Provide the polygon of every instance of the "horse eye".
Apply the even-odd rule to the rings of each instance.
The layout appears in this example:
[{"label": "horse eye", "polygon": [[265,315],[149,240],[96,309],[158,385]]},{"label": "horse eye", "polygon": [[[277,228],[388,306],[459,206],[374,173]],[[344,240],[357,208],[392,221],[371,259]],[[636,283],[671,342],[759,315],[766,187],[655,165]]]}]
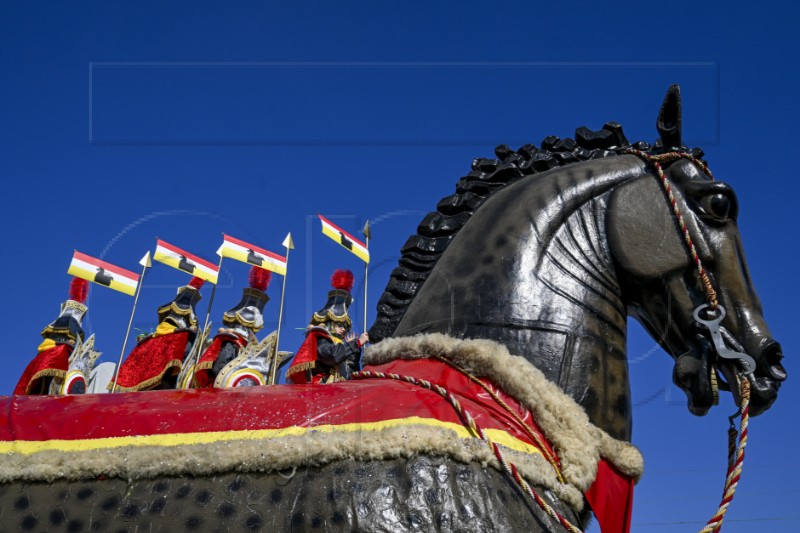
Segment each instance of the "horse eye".
[{"label": "horse eye", "polygon": [[724,194],[712,194],[702,198],[701,203],[701,207],[706,214],[720,222],[724,222],[733,216],[733,206],[730,198]]}]

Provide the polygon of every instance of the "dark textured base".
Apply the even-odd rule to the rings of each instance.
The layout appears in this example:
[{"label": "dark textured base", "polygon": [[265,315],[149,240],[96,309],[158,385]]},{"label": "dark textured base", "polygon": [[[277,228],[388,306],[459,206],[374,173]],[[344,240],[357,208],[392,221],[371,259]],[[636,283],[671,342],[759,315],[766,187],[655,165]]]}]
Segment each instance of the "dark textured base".
[{"label": "dark textured base", "polygon": [[[561,526],[549,518],[507,478],[495,470],[472,464],[466,465],[441,458],[418,457],[408,460],[335,463],[321,467],[266,474],[228,474],[205,478],[166,478],[128,482],[116,479],[75,482],[8,484],[0,486],[0,531],[82,532],[87,531],[119,532],[248,531],[356,531],[385,532],[564,531]],[[573,513],[560,507],[546,491],[538,489],[539,493],[574,524],[581,526]]]}]

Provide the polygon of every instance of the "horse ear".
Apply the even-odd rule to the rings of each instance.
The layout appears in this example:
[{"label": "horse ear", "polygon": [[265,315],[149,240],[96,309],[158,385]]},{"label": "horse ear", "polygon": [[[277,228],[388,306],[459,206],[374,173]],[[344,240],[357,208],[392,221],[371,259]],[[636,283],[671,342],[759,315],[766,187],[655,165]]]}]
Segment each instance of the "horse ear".
[{"label": "horse ear", "polygon": [[674,84],[668,89],[659,112],[657,120],[657,127],[662,143],[665,148],[678,147],[682,146],[681,133],[682,110],[681,106],[680,85]]}]

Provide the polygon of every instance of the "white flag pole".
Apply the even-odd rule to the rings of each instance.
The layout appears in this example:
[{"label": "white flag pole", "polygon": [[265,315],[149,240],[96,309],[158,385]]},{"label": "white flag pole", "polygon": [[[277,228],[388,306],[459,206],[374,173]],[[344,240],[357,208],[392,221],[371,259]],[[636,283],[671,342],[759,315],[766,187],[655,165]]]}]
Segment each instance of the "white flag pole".
[{"label": "white flag pole", "polygon": [[279,311],[278,323],[275,347],[270,368],[270,373],[268,383],[270,385],[276,384],[277,378],[277,369],[279,361],[279,348],[285,297],[286,284],[286,280],[288,276],[288,266],[290,250],[294,249],[293,241],[290,233],[288,233],[282,244],[286,249],[286,254],[285,258],[286,266],[286,271],[283,277],[281,296]]},{"label": "white flag pole", "polygon": [[[364,327],[362,333],[367,332],[367,314],[368,306],[367,302],[368,296],[368,269],[369,263],[365,262],[364,271],[364,312],[363,321]],[[365,244],[368,252],[369,250],[369,244],[371,233],[369,222],[367,220],[363,229],[363,234],[365,238]]]},{"label": "white flag pole", "polygon": [[140,276],[136,291],[132,310],[123,343],[121,352],[118,363],[116,367],[111,392],[114,393],[116,389],[119,372],[125,352],[128,338],[131,330],[136,308],[146,272],[152,265],[152,263],[149,250],[139,263],[143,267],[141,276]]}]

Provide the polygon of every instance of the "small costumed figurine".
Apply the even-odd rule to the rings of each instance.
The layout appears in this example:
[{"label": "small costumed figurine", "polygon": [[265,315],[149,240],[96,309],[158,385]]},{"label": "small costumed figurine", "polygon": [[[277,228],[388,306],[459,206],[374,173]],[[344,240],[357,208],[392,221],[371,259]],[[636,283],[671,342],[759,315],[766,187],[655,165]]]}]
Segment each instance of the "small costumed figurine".
[{"label": "small costumed figurine", "polygon": [[[117,379],[116,391],[125,392],[158,389],[175,389],[177,377],[185,358],[192,348],[197,332],[197,319],[194,308],[201,298],[199,290],[205,282],[201,278],[195,277],[186,286],[180,287],[174,300],[158,308],[157,312],[159,323],[154,333],[142,337],[121,366]],[[107,389],[112,390],[114,386],[113,379]]]},{"label": "small costumed figurine", "polygon": [[220,328],[217,334],[200,359],[195,370],[195,387],[210,387],[214,385],[215,379],[226,366],[238,356],[242,349],[250,343],[256,343],[255,335],[263,328],[263,310],[269,298],[265,292],[271,279],[271,272],[254,265],[249,272],[249,287],[244,289],[241,301],[231,309],[224,313],[223,318],[224,327]]},{"label": "small costumed figurine", "polygon": [[42,330],[41,334],[45,340],[38,346],[38,354],[27,366],[14,390],[14,394],[49,394],[54,380],[62,382],[66,376],[69,365],[70,356],[77,343],[80,344],[84,338],[84,332],[82,328],[82,320],[88,309],[85,303],[88,293],[88,282],[79,278],[73,278],[69,291],[69,298],[61,306],[61,311],[57,319]]},{"label": "small costumed figurine", "polygon": [[309,383],[331,383],[347,379],[349,372],[348,365],[356,365],[360,354],[361,347],[369,341],[367,333],[362,333],[358,339],[351,331],[352,323],[348,313],[348,307],[353,301],[351,294],[353,283],[353,274],[348,270],[336,270],[331,279],[333,290],[328,293],[328,298],[323,308],[313,314],[306,332],[306,339],[299,349],[286,374],[286,378],[296,384]]}]

